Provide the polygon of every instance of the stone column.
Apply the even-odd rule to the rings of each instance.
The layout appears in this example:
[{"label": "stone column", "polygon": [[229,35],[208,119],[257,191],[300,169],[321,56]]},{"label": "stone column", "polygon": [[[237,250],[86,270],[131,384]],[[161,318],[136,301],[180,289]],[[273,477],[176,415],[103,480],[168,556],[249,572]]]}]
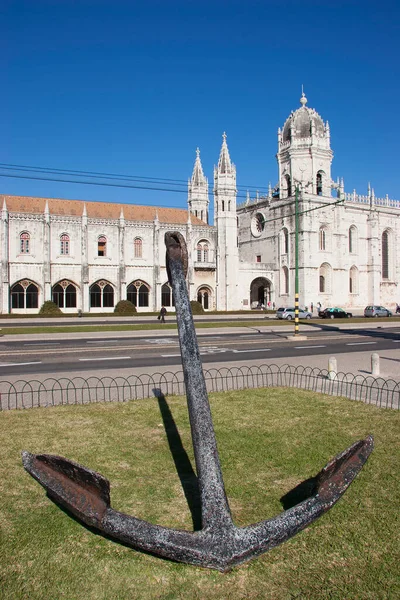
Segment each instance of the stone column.
[{"label": "stone column", "polygon": [[86,209],[86,204],[84,206],[81,223],[81,295],[80,304],[77,308],[81,308],[83,312],[89,312],[89,277],[88,254],[88,221]]},{"label": "stone column", "polygon": [[1,272],[0,270],[1,287],[0,291],[1,295],[1,312],[5,314],[10,313],[10,299],[9,276],[9,221],[8,212],[5,200],[4,202],[1,217]]},{"label": "stone column", "polygon": [[51,229],[50,216],[48,204],[46,201],[45,213],[44,211],[43,234],[43,288],[44,296],[43,300],[48,301],[52,299],[51,292]]},{"label": "stone column", "polygon": [[121,214],[119,221],[118,233],[119,237],[119,254],[118,261],[119,259],[118,284],[118,294],[119,298],[116,300],[126,300],[127,296],[126,287],[126,277],[125,254],[125,221],[122,209]]}]

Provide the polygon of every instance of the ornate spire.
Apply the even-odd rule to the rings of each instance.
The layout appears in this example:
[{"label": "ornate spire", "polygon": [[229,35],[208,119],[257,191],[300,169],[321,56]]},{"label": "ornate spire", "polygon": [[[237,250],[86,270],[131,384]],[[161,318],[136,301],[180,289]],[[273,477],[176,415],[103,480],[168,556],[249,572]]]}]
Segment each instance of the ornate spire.
[{"label": "ornate spire", "polygon": [[306,105],[307,101],[307,99],[304,92],[303,83],[302,85],[302,95],[300,99],[300,102],[303,107]]},{"label": "ornate spire", "polygon": [[7,221],[8,217],[8,211],[5,197],[4,196],[2,211],[1,217],[3,221]]},{"label": "ornate spire", "polygon": [[192,172],[191,184],[194,185],[206,185],[207,181],[204,175],[200,157],[200,150],[197,146],[196,151],[196,157],[194,165],[193,174]]},{"label": "ornate spire", "polygon": [[209,204],[208,191],[208,180],[205,176],[203,170],[200,157],[200,151],[198,147],[196,150],[196,157],[193,171],[191,179],[188,182],[188,206],[190,211],[196,216],[208,224],[208,208]]},{"label": "ornate spire", "polygon": [[223,141],[220,153],[218,164],[218,169],[219,173],[232,173],[232,165],[227,144],[226,140],[227,136],[224,131],[223,136]]}]

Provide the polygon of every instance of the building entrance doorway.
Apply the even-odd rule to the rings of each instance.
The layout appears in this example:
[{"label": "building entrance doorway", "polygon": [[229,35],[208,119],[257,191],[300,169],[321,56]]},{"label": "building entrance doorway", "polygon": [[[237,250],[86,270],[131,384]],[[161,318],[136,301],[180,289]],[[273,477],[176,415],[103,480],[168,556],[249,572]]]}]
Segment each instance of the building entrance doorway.
[{"label": "building entrance doorway", "polygon": [[261,306],[268,307],[268,302],[272,303],[271,302],[272,294],[272,286],[271,281],[263,277],[259,277],[254,280],[251,284],[250,291],[250,304],[252,308],[254,307]]}]

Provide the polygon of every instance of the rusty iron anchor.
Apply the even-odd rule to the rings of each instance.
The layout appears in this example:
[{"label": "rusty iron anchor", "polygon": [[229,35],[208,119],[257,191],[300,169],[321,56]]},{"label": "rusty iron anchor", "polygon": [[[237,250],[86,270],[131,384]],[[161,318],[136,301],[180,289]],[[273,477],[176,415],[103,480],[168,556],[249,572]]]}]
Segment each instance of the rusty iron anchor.
[{"label": "rusty iron anchor", "polygon": [[23,451],[23,466],[47,491],[49,496],[83,522],[116,540],[121,541],[134,548],[173,560],[223,571],[261,554],[287,540],[327,511],[337,502],[360,471],[373,449],[373,440],[370,436],[353,444],[330,461],[312,480],[313,484],[308,496],[304,500],[273,518],[241,528],[234,525],[225,491],[206,387],[186,284],[184,270],[187,265],[187,250],[183,236],[178,232],[167,232],[165,236],[168,275],[174,293],[183,368],[201,503],[201,530],[191,532],[162,527],[114,510],[110,504],[110,484],[102,475],[62,457],[49,455],[36,455]]}]

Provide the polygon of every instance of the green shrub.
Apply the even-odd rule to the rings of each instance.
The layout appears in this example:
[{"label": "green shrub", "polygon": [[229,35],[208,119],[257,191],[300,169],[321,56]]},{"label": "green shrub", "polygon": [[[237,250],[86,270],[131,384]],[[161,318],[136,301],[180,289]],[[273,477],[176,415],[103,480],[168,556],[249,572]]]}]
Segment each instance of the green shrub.
[{"label": "green shrub", "polygon": [[200,314],[204,314],[204,309],[200,302],[192,300],[190,303],[192,311],[192,314],[196,315]]},{"label": "green shrub", "polygon": [[40,307],[39,314],[42,315],[58,315],[63,314],[60,308],[52,301],[45,301],[41,308]]},{"label": "green shrub", "polygon": [[115,307],[114,312],[115,313],[128,316],[133,315],[137,312],[135,307],[133,303],[128,300],[120,300]]}]

